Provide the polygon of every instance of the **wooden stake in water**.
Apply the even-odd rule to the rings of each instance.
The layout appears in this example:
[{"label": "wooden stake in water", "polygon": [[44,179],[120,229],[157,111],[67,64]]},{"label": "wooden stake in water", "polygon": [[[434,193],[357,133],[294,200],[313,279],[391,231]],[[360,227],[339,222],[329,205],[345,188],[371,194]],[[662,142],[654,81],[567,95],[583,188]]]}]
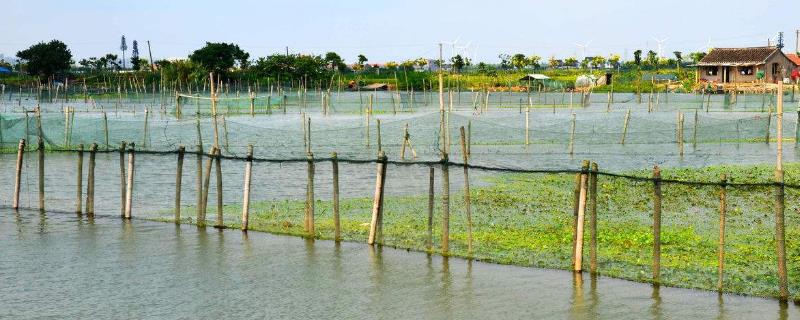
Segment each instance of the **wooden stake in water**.
[{"label": "wooden stake in water", "polygon": [[43,138],[40,135],[38,138],[38,180],[39,202],[39,209],[44,212],[45,206],[45,146]]},{"label": "wooden stake in water", "polygon": [[12,209],[19,209],[19,202],[21,181],[21,177],[23,164],[24,151],[25,147],[25,139],[20,139],[18,146],[17,159],[16,157],[15,180],[14,193]]},{"label": "wooden stake in water", "polygon": [[569,141],[569,152],[570,156],[572,156],[574,152],[574,141],[576,129],[576,113],[572,113],[571,127]]},{"label": "wooden stake in water", "polygon": [[589,161],[584,159],[580,175],[579,192],[577,214],[575,226],[575,249],[573,253],[573,270],[577,272],[583,271],[582,270],[583,246],[585,213],[587,196],[587,187],[589,163]]},{"label": "wooden stake in water", "polygon": [[210,187],[210,181],[211,171],[213,167],[214,157],[218,149],[217,145],[212,147],[208,154],[208,160],[205,169],[203,179],[202,197],[201,210],[202,216],[198,216],[197,221],[197,226],[204,227],[206,223],[206,216],[207,212],[208,198]]},{"label": "wooden stake in water", "polygon": [[723,290],[724,270],[725,242],[725,226],[726,222],[727,200],[726,192],[727,184],[727,175],[722,173],[720,182],[719,203],[719,229],[718,252],[718,273],[717,290],[721,292]]},{"label": "wooden stake in water", "polygon": [[315,166],[313,153],[309,151],[307,154],[307,188],[306,192],[305,215],[305,230],[309,237],[313,238],[315,235],[315,224],[314,220],[315,210],[314,182]]},{"label": "wooden stake in water", "polygon": [[120,216],[123,217],[125,216],[125,206],[126,200],[125,202],[127,192],[126,191],[126,184],[127,182],[125,168],[125,157],[126,143],[127,142],[123,141],[120,143],[119,154],[120,181]]},{"label": "wooden stake in water", "polygon": [[373,200],[372,213],[368,239],[368,244],[373,245],[378,238],[382,237],[381,233],[382,229],[381,225],[382,223],[384,188],[386,172],[387,159],[385,153],[382,151],[378,154],[375,192]]},{"label": "wooden stake in water", "polygon": [[590,208],[589,213],[589,228],[591,233],[590,244],[590,273],[597,273],[597,194],[597,177],[599,172],[597,163],[592,162],[591,166],[591,170],[589,178],[589,204]]},{"label": "wooden stake in water", "polygon": [[332,197],[334,228],[334,241],[341,241],[340,211],[339,198],[339,174],[338,157],[336,152],[334,152],[331,157],[332,169],[332,190],[333,192]]},{"label": "wooden stake in water", "polygon": [[76,213],[81,214],[83,205],[82,201],[83,193],[82,185],[83,179],[82,180],[83,174],[83,167],[84,145],[79,143],[78,148],[78,161],[76,171]]},{"label": "wooden stake in water", "polygon": [[655,166],[653,170],[653,246],[652,280],[655,285],[660,283],[661,238],[661,215],[662,207],[661,174],[659,166]]},{"label": "wooden stake in water", "polygon": [[442,240],[441,238],[442,254],[446,256],[449,254],[449,226],[450,204],[449,166],[448,156],[447,153],[442,153],[442,161],[441,159],[442,167]]},{"label": "wooden stake in water", "polygon": [[432,165],[429,169],[429,181],[428,204],[427,229],[427,250],[431,252],[433,245],[433,222],[434,200],[434,176],[435,170]]},{"label": "wooden stake in water", "polygon": [[249,212],[250,198],[251,180],[253,157],[253,145],[248,145],[247,153],[244,176],[243,196],[242,215],[242,221],[241,230],[246,232],[249,227]]},{"label": "wooden stake in water", "polygon": [[136,144],[132,143],[129,146],[128,166],[127,179],[126,193],[125,204],[125,210],[124,219],[131,219],[132,215],[132,201],[134,181],[134,171],[135,167],[134,163],[135,159],[135,153],[134,148]]},{"label": "wooden stake in water", "polygon": [[185,153],[185,147],[181,145],[178,149],[178,154],[176,170],[175,195],[175,206],[174,219],[175,223],[180,223],[181,219],[181,206],[182,184],[182,179],[183,165]]},{"label": "wooden stake in water", "polygon": [[97,148],[97,144],[93,143],[90,147],[89,152],[88,171],[87,180],[86,203],[86,212],[88,216],[93,216],[94,212],[94,206],[95,184],[95,170],[96,164],[95,160]]},{"label": "wooden stake in water", "polygon": [[216,227],[220,228],[224,227],[223,212],[223,187],[222,180],[221,157],[221,150],[217,147],[217,151],[214,157],[216,172],[216,185],[217,207]]},{"label": "wooden stake in water", "polygon": [[471,255],[473,246],[472,221],[470,188],[469,181],[469,171],[468,158],[466,146],[465,130],[463,126],[460,129],[460,141],[462,154],[464,175],[464,194],[465,210],[467,222],[467,233],[468,255]]},{"label": "wooden stake in water", "polygon": [[620,143],[623,145],[625,144],[626,137],[630,120],[631,112],[632,111],[628,110],[625,115],[623,126],[623,130]]},{"label": "wooden stake in water", "polygon": [[775,174],[775,182],[776,186],[775,199],[775,215],[776,231],[775,235],[777,256],[779,291],[779,297],[782,301],[786,301],[789,297],[786,258],[785,229],[785,188],[784,181],[782,135],[783,109],[783,83],[779,81],[776,95],[777,101],[777,154]]}]

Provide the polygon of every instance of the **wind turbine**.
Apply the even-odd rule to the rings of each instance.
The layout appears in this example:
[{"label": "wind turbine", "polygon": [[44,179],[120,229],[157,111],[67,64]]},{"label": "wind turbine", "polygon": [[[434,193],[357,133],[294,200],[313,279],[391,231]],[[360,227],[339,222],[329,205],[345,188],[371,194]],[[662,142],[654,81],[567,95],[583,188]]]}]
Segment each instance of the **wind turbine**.
[{"label": "wind turbine", "polygon": [[592,39],[584,44],[575,43],[576,46],[582,49],[582,53],[584,60],[586,57],[586,52],[588,48],[592,41]]},{"label": "wind turbine", "polygon": [[451,42],[442,42],[451,46],[451,57],[456,55],[456,46],[461,37],[461,35],[458,35],[455,40]]},{"label": "wind turbine", "polygon": [[652,38],[657,42],[658,52],[658,56],[659,58],[663,57],[663,43],[667,41],[669,38],[660,39],[653,37]]}]

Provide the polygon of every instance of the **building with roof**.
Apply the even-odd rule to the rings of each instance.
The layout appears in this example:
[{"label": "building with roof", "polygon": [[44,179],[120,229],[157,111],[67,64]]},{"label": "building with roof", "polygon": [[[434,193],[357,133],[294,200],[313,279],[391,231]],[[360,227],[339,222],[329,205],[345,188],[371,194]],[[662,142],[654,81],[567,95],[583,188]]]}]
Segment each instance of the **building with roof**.
[{"label": "building with roof", "polygon": [[714,48],[702,59],[697,64],[697,81],[702,82],[729,83],[749,83],[759,81],[775,83],[789,77],[790,72],[797,66],[780,49],[774,46],[765,47],[725,48]]}]

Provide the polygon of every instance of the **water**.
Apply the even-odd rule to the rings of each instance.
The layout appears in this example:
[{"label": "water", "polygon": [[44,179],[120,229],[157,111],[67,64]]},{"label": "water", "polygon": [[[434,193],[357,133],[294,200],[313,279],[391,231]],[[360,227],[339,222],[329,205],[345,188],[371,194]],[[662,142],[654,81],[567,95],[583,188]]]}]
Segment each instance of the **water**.
[{"label": "water", "polygon": [[500,318],[641,319],[645,318],[790,319],[800,317],[800,306],[779,304],[776,300],[663,287],[658,289],[649,285],[607,278],[574,277],[570,272],[488,264],[352,243],[339,244],[252,232],[245,234],[235,230],[199,229],[195,227],[136,220],[125,222],[115,218],[99,216],[92,220],[70,214],[2,209],[0,217],[0,318],[15,319],[52,318],[147,318],[154,319],[207,318],[384,318],[473,319]]}]

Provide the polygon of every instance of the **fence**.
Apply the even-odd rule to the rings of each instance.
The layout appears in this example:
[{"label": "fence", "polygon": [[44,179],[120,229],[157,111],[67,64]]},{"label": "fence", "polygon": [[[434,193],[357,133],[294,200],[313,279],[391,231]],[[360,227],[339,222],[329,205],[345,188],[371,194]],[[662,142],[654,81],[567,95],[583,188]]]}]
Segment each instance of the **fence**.
[{"label": "fence", "polygon": [[[178,151],[140,151],[128,143],[123,149],[105,150],[97,146],[46,152],[38,142],[35,148],[20,147],[16,162],[11,154],[0,155],[4,179],[17,182],[0,186],[4,205],[34,208],[87,215],[110,215],[298,235],[313,238],[364,242],[496,262],[593,272],[640,281],[785,298],[800,289],[800,270],[794,262],[800,251],[797,243],[784,241],[800,232],[794,221],[799,215],[800,183],[792,173],[783,180],[772,181],[767,166],[745,171],[732,170],[727,177],[718,178],[719,169],[658,171],[620,175],[584,165],[581,170],[526,170],[471,165],[465,144],[450,154],[462,162],[449,160],[408,162],[379,158],[368,160],[321,156],[310,153],[304,158],[278,160],[248,155],[241,157],[223,154],[213,147],[202,152]],[[800,168],[789,165],[790,174]]]}]

